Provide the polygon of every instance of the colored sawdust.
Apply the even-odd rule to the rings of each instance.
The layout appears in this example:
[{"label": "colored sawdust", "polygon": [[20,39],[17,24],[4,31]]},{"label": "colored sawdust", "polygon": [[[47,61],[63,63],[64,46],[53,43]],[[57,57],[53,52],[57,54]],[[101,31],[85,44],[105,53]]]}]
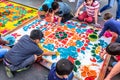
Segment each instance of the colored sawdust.
[{"label": "colored sawdust", "polygon": [[37,12],[37,10],[29,7],[25,6],[12,2],[8,2],[10,1],[6,2],[1,2],[0,5],[0,33],[3,34],[4,34],[9,31],[15,28],[26,21],[27,20],[31,19],[32,17],[36,16]]},{"label": "colored sawdust", "polygon": [[83,66],[82,70],[81,68],[82,73],[81,71],[81,76],[87,78],[85,77],[89,77],[94,76],[95,79],[97,76],[97,72],[95,70],[91,70],[89,67],[85,66]]},{"label": "colored sawdust", "polygon": [[95,80],[95,77],[93,76],[89,77],[87,77],[83,80]]},{"label": "colored sawdust", "polygon": [[[100,71],[98,70],[102,68],[98,65],[102,65],[102,61],[98,53],[100,52],[101,48],[105,48],[108,44],[109,40],[108,42],[104,40],[101,39],[95,42],[95,43],[90,41],[88,38],[89,34],[96,34],[97,31],[86,26],[86,28],[79,28],[80,24],[80,23],[69,21],[64,24],[66,25],[61,26],[57,26],[56,28],[54,23],[50,23],[42,20],[34,20],[34,21],[26,25],[22,28],[17,31],[16,31],[11,34],[18,33],[20,33],[22,36],[25,32],[26,33],[28,34],[31,30],[35,29],[39,29],[44,33],[44,37],[40,42],[40,48],[43,49],[44,52],[56,52],[56,55],[52,56],[43,56],[45,59],[51,62],[55,62],[62,58],[65,58],[70,60],[75,65],[74,70],[75,75],[79,78],[83,80],[86,79],[86,80],[88,79],[92,80],[97,79],[97,73],[98,75]],[[64,39],[60,39],[56,37],[56,33],[60,33],[58,32],[62,32],[68,35],[63,38]],[[93,66],[99,69],[97,70],[93,69],[90,68]],[[59,34],[59,38],[60,37],[64,36],[64,34]],[[78,69],[81,69],[81,66],[84,66],[81,71]],[[16,39],[20,37],[21,36],[16,36]],[[87,65],[91,65],[89,67],[85,66]],[[51,66],[46,66],[49,67]],[[18,35],[20,34],[16,34]]]},{"label": "colored sawdust", "polygon": [[101,48],[102,47],[98,46],[95,51],[96,54],[99,54],[101,52]]}]

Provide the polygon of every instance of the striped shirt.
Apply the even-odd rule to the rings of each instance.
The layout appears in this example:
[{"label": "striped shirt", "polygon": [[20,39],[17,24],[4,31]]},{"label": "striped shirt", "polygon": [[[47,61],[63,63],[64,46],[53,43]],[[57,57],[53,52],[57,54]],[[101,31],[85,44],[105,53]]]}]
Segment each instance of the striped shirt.
[{"label": "striped shirt", "polygon": [[86,9],[88,16],[94,16],[95,12],[95,9],[99,9],[100,5],[98,1],[94,1],[96,2],[93,2],[93,4],[89,6],[90,5],[87,5],[85,1],[83,4],[86,8]]}]

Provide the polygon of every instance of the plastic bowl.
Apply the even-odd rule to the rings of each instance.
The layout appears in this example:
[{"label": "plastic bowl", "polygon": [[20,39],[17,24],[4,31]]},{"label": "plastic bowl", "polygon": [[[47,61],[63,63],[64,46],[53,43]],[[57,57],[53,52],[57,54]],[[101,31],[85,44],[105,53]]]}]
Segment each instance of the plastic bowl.
[{"label": "plastic bowl", "polygon": [[90,34],[88,38],[89,40],[93,42],[97,40],[98,38],[97,34]]}]

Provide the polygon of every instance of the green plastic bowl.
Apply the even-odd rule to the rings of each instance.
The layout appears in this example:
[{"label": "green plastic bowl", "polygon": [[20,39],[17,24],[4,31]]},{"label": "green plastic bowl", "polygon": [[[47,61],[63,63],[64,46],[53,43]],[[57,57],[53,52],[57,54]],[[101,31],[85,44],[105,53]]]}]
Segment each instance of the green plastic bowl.
[{"label": "green plastic bowl", "polygon": [[93,42],[97,40],[98,39],[98,35],[96,34],[90,34],[88,38],[89,40]]}]

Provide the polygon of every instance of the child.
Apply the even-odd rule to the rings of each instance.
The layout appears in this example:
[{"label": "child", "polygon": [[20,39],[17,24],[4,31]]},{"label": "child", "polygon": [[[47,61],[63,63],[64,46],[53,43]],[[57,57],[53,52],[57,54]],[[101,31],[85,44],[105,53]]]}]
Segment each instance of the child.
[{"label": "child", "polygon": [[39,7],[38,12],[38,18],[40,19],[43,18],[41,19],[45,18],[45,14],[48,12],[51,7],[52,2],[54,2],[54,0],[45,0],[43,4],[41,4],[43,5]]},{"label": "child", "polygon": [[53,9],[52,16],[53,17],[52,21],[54,21],[54,18],[55,14],[58,15],[58,24],[59,26],[62,21],[62,23],[66,22],[66,21],[71,19],[72,17],[73,19],[73,14],[72,16],[71,11],[72,11],[69,5],[63,2],[53,2],[52,5],[52,11]]},{"label": "child", "polygon": [[56,64],[54,62],[53,64],[50,71],[48,76],[48,80],[72,80],[73,76],[72,69],[73,71],[74,66],[69,60],[65,59],[63,59],[59,60]]},{"label": "child", "polygon": [[[42,7],[41,5],[38,10],[42,11],[43,10],[44,12],[44,8],[46,5],[48,9],[52,7],[51,6],[52,2],[54,2],[54,0],[45,0],[43,4],[42,3]],[[46,10],[45,9],[45,11],[46,11]]]},{"label": "child", "polygon": [[0,34],[0,59],[2,59],[6,53],[7,53],[10,48],[10,47],[4,45],[6,44],[10,43],[9,42],[2,39]]},{"label": "child", "polygon": [[117,5],[116,16],[116,20],[119,21],[120,21],[120,0],[107,0],[108,2],[108,4],[104,6],[104,7],[100,9],[100,13],[101,13],[106,10],[112,8],[114,5],[115,1],[117,1]]},{"label": "child", "polygon": [[5,54],[3,61],[5,65],[6,73],[9,78],[12,78],[13,77],[13,73],[11,72],[16,71],[20,71],[26,69],[35,62],[35,61],[39,55],[52,55],[56,53],[43,53],[43,50],[40,49],[37,44],[39,43],[43,36],[43,34],[40,30],[34,29],[36,30],[32,30],[30,34],[30,36],[26,35],[25,35],[19,39],[19,41],[10,49],[12,50],[9,50],[7,54]]},{"label": "child", "polygon": [[[120,36],[119,38],[120,32],[120,22],[119,22],[112,18],[112,14],[110,13],[105,13],[103,18],[104,18],[105,21],[104,26],[100,34],[99,35],[99,39],[105,32],[105,31],[109,30],[117,34],[118,35],[118,39],[117,37],[116,42],[120,42]],[[117,35],[112,34],[113,37]]]},{"label": "child", "polygon": [[[106,52],[111,55],[115,56],[119,55],[120,57],[120,43],[112,43],[108,45],[106,49]],[[113,67],[109,74],[107,76],[104,80],[111,80],[112,78],[113,77],[119,73],[120,71],[120,61],[119,61],[114,65],[113,66]],[[114,64],[114,63],[115,62],[111,63]]]},{"label": "child", "polygon": [[[80,5],[82,6],[80,6],[75,14],[75,17],[78,17],[79,20],[81,21],[81,20],[86,22],[89,23],[93,23],[91,22],[95,21],[95,25],[98,25],[97,20],[98,22],[98,10],[100,5],[98,1],[92,0],[85,0],[85,2]],[[79,14],[80,10],[85,6],[86,10],[81,14]]]},{"label": "child", "polygon": [[38,12],[38,16],[39,20],[41,17],[42,19],[46,17],[44,16],[50,12],[51,14],[52,10],[51,12],[51,6],[54,1],[62,2],[62,0],[45,0],[43,4],[41,4],[43,5],[39,7]]}]

